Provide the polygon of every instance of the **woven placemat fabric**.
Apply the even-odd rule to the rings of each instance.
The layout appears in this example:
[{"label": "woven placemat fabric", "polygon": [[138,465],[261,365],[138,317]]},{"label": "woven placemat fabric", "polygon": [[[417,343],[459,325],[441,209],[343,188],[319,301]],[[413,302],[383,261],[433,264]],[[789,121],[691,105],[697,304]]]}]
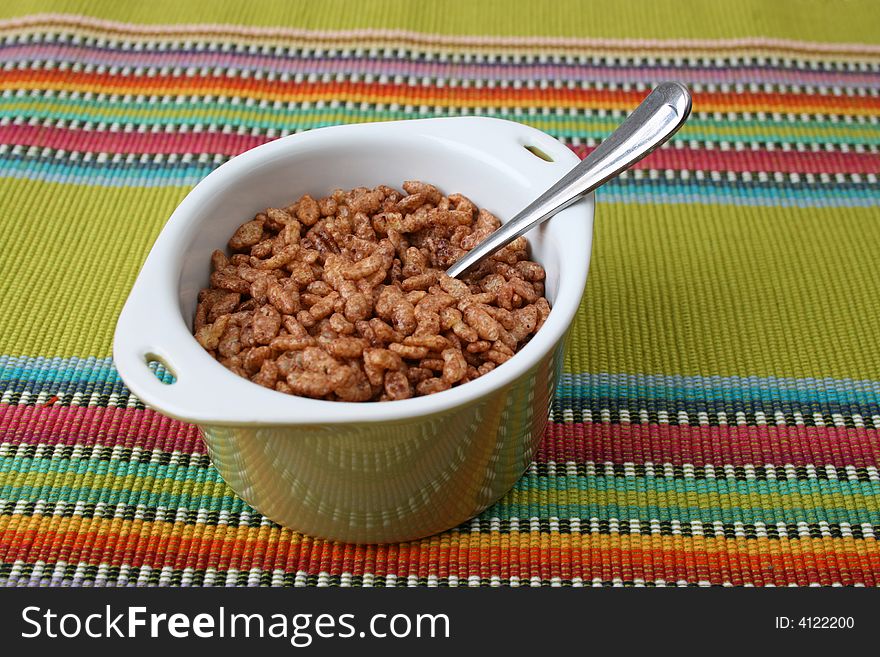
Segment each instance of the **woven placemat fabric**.
[{"label": "woven placemat fabric", "polygon": [[[538,3],[272,2],[25,2],[0,8],[0,584],[15,586],[228,585],[472,586],[481,585],[877,585],[880,581],[880,183],[880,10],[874,2],[694,2],[684,16],[670,0],[588,3],[557,0],[549,12]],[[347,545],[312,539],[271,523],[237,497],[213,469],[196,428],[147,409],[121,382],[110,358],[114,322],[150,245],[177,204],[206,173],[246,149],[283,135],[333,124],[433,116],[489,115],[534,125],[586,155],[659,81],[686,81],[694,92],[694,116],[671,143],[598,192],[592,270],[546,433],[535,461],[513,491],[470,523],[436,536],[395,546]]]}]

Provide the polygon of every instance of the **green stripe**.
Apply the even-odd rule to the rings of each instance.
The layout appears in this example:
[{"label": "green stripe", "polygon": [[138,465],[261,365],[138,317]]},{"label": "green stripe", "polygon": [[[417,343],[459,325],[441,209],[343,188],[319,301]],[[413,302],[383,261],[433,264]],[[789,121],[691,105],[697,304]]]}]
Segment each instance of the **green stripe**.
[{"label": "green stripe", "polygon": [[[118,314],[145,257],[162,226],[188,190],[177,187],[135,188],[115,188],[70,185],[27,180],[5,179],[0,182],[0,242],[3,246],[3,256],[0,260],[0,288],[4,305],[0,320],[0,353],[12,355],[35,354],[46,356],[107,356],[111,353],[112,334]],[[34,255],[34,245],[39,245],[39,258]],[[95,266],[84,266],[84,257]]]},{"label": "green stripe", "polygon": [[744,375],[825,379],[829,377],[878,380],[880,371],[880,314],[868,309],[880,291],[873,246],[880,243],[880,225],[874,209],[699,206],[597,204],[593,254],[585,298],[576,317],[566,363],[567,372],[670,373],[685,375]]},{"label": "green stripe", "polygon": [[[832,480],[706,480],[639,477],[538,477],[527,474],[491,513],[504,512],[519,516],[525,515],[580,515],[591,508],[615,518],[614,508],[625,511],[624,517],[716,520],[728,522],[768,519],[770,523],[783,519],[819,520],[880,523],[880,483]],[[214,469],[117,461],[33,459],[29,461],[2,459],[0,463],[0,481],[7,481],[0,489],[2,499],[43,499],[49,502],[74,499],[114,504],[121,501],[171,507],[188,506],[196,499],[200,507],[215,509],[236,498]],[[563,510],[580,509],[578,513]],[[25,463],[27,468],[16,472]]]},{"label": "green stripe", "polygon": [[[646,205],[598,203],[592,264],[584,304],[576,319],[567,361],[568,372],[675,373],[685,375],[736,375],[880,380],[880,343],[867,337],[880,335],[880,313],[868,312],[866,303],[878,295],[878,282],[869,246],[880,242],[880,226],[873,208],[812,208]],[[5,246],[0,271],[6,305],[0,320],[0,353],[103,357],[109,354],[116,317],[150,245],[186,190],[178,188],[104,188],[9,179],[0,182],[0,242]],[[41,259],[25,256],[35,243],[40,245]],[[103,266],[82,268],[85,254]]]},{"label": "green stripe", "polygon": [[[722,476],[713,478],[645,476],[566,475],[558,474],[552,476],[531,474],[524,477],[516,487],[524,494],[541,494],[549,491],[566,492],[599,492],[608,491],[622,494],[648,492],[652,494],[686,495],[693,493],[700,495],[809,495],[813,494],[875,497],[880,495],[880,481],[807,478],[746,479]],[[22,477],[26,479],[59,475],[66,478],[92,476],[152,478],[156,480],[172,480],[178,482],[200,482],[209,479],[221,480],[215,470],[205,474],[206,464],[195,459],[183,465],[175,463],[166,464],[118,459],[22,458],[8,456],[0,458],[0,487],[6,480],[9,484]],[[0,491],[5,498],[5,486]]]},{"label": "green stripe", "polygon": [[880,20],[877,4],[871,0],[848,0],[843,10],[838,3],[815,0],[738,0],[721,9],[717,0],[690,0],[685,13],[674,0],[626,0],[586,3],[575,0],[554,0],[551,10],[544,3],[522,2],[512,6],[508,0],[447,0],[428,9],[407,0],[364,0],[354,7],[346,0],[325,0],[319,3],[271,1],[194,3],[177,0],[153,0],[143,3],[120,3],[113,0],[20,0],[3,5],[0,16],[16,16],[47,11],[87,14],[120,21],[159,24],[182,22],[239,24],[257,26],[294,25],[309,29],[345,29],[376,28],[401,29],[452,35],[589,36],[596,38],[694,38],[705,39],[745,37],[760,35],[803,40],[877,43],[880,39],[876,26]]},{"label": "green stripe", "polygon": [[[540,489],[551,484],[540,484],[541,478],[555,481],[562,477],[572,477],[578,481],[588,478],[629,479],[645,478],[662,481],[684,480],[713,482],[718,480],[762,482],[767,481],[827,481],[858,482],[873,487],[880,495],[880,483],[876,466],[861,467],[825,465],[817,469],[802,465],[794,468],[755,466],[668,466],[652,466],[630,463],[607,464],[590,462],[567,463],[549,462],[533,462],[528,476],[533,477],[532,488]],[[138,448],[112,446],[119,437],[109,432],[104,438],[105,444],[88,445],[78,444],[48,445],[0,443],[0,474],[32,470],[31,466],[23,467],[22,463],[43,462],[35,466],[39,472],[78,469],[80,463],[133,463],[143,467],[160,467],[173,469],[212,468],[208,454],[197,452],[164,451],[160,447]],[[108,468],[119,469],[119,465],[107,465]]]},{"label": "green stripe", "polygon": [[[554,491],[616,491],[622,493],[649,490],[655,493],[687,494],[692,491],[699,493],[742,494],[830,494],[880,496],[880,481],[839,479],[799,478],[785,478],[747,479],[723,476],[710,478],[627,475],[557,475],[528,474],[517,487],[524,493]],[[32,477],[54,474],[83,476],[87,474],[95,475],[151,477],[179,481],[204,481],[206,464],[203,459],[193,459],[182,465],[175,463],[159,463],[118,459],[22,458],[8,456],[0,458],[0,486],[5,479],[23,476]]]},{"label": "green stripe", "polygon": [[[510,535],[535,532],[563,535],[592,534],[624,536],[638,534],[691,537],[699,535],[732,538],[736,536],[749,540],[762,537],[768,540],[791,540],[851,537],[854,541],[873,540],[872,534],[880,530],[880,526],[853,525],[827,521],[798,523],[769,523],[721,522],[699,528],[700,520],[685,521],[674,527],[672,520],[655,518],[646,519],[611,517],[557,517],[553,520],[547,517],[494,517],[494,508],[463,524],[459,530],[469,534],[495,534]],[[166,511],[158,521],[156,510],[142,505],[106,505],[100,508],[94,503],[81,503],[75,515],[85,521],[119,519],[126,521],[139,520],[149,523],[212,527],[222,524],[229,528],[252,528],[264,525],[266,519],[242,502],[237,508],[215,509],[176,508]],[[36,514],[33,510],[35,505],[31,501],[27,513],[10,513],[11,504],[0,505],[0,525],[15,518],[68,518],[74,515],[72,504],[59,514],[45,509]]]}]

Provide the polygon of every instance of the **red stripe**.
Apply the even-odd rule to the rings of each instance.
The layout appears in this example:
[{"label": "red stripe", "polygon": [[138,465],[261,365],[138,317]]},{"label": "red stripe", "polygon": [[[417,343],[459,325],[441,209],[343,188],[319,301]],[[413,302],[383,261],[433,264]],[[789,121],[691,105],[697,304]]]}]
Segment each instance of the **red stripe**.
[{"label": "red stripe", "polygon": [[648,424],[606,424],[602,423],[570,424],[550,423],[536,460],[562,462],[661,463],[703,465],[794,465],[880,467],[880,430],[860,428],[789,426],[699,426]]},{"label": "red stripe", "polygon": [[[703,465],[794,465],[880,467],[880,430],[838,427],[774,426],[713,426],[550,423],[536,458],[537,462],[606,462],[661,463]],[[0,440],[17,444],[71,444],[137,447],[147,450],[178,451],[188,453],[205,453],[205,447],[195,426],[165,417],[155,411],[117,408],[0,405]]]},{"label": "red stripe", "polygon": [[[30,147],[62,149],[66,151],[145,154],[200,153],[235,155],[271,140],[263,136],[211,133],[138,133],[81,131],[64,128],[33,126],[0,126],[0,143]],[[875,173],[880,170],[880,154],[847,152],[747,151],[694,149],[695,148],[668,148],[657,151],[635,166],[641,169],[655,169],[751,172],[767,171],[787,173]],[[593,148],[579,147],[574,150],[583,158]]]},{"label": "red stripe", "polygon": [[86,407],[32,406],[0,404],[0,441],[15,444],[71,445],[76,444],[90,446],[96,444],[170,452],[175,450],[187,453],[205,453],[205,447],[198,430],[195,426],[166,417],[152,410],[145,410],[110,407]]}]

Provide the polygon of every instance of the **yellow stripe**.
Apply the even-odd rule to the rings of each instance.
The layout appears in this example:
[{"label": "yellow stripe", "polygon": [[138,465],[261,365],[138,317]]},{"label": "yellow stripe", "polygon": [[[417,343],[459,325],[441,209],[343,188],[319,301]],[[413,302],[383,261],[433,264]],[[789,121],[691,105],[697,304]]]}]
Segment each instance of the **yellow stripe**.
[{"label": "yellow stripe", "polygon": [[585,3],[578,0],[554,0],[551,6],[523,0],[515,3],[505,0],[448,0],[425,7],[405,0],[370,0],[357,3],[355,8],[346,0],[324,0],[318,3],[272,1],[192,3],[175,0],[153,0],[147,3],[120,3],[110,0],[19,0],[1,6],[0,17],[20,16],[48,11],[88,15],[118,21],[159,25],[181,23],[263,26],[294,26],[311,30],[396,29],[446,35],[473,35],[669,39],[715,39],[766,36],[809,41],[878,43],[878,6],[871,0],[848,0],[843,11],[836,3],[819,0],[739,0],[722,3],[715,0],[691,0],[684,15],[674,0],[625,0]]}]

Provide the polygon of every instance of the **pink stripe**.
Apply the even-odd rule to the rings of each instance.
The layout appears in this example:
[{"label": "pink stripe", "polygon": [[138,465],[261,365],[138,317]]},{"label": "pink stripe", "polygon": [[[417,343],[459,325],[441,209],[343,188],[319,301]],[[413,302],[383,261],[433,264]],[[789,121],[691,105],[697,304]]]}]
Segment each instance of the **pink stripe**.
[{"label": "pink stripe", "polygon": [[[211,133],[153,133],[89,131],[37,126],[0,126],[0,143],[83,152],[130,153],[140,154],[201,153],[235,155],[271,140],[263,136]],[[767,171],[789,173],[875,173],[880,170],[880,153],[769,151],[729,151],[683,148],[662,148],[635,166],[642,169],[655,169],[754,172]],[[574,150],[582,157],[593,149],[586,147],[579,147]]]},{"label": "pink stripe", "polygon": [[[880,431],[842,427],[712,426],[590,424],[568,424],[550,423],[536,458],[538,462],[622,462],[684,465],[794,465],[880,467]],[[187,453],[205,453],[204,445],[195,426],[165,417],[155,411],[118,408],[0,405],[0,442],[35,445],[101,445]]]},{"label": "pink stripe", "polygon": [[[751,172],[814,173],[875,173],[880,170],[880,154],[864,153],[773,151],[766,150],[752,151],[730,151],[667,147],[655,152],[636,165],[635,168],[651,169]],[[578,147],[573,150],[582,158],[592,151],[592,147]]]},{"label": "pink stripe", "polygon": [[364,58],[328,59],[309,59],[274,57],[244,54],[192,52],[181,53],[109,51],[83,47],[30,45],[8,48],[0,51],[0,62],[43,61],[64,61],[85,64],[126,67],[214,67],[238,69],[264,69],[293,75],[354,73],[362,75],[401,75],[411,77],[438,77],[450,79],[493,80],[551,80],[556,79],[611,83],[633,83],[654,80],[677,79],[687,83],[718,84],[747,83],[863,87],[876,88],[880,83],[880,76],[854,72],[828,72],[790,69],[774,70],[752,67],[716,68],[664,67],[596,67],[585,65],[567,65],[471,64],[368,59]]},{"label": "pink stripe", "polygon": [[152,410],[146,410],[106,407],[49,407],[0,404],[0,441],[14,444],[77,445],[92,446],[96,444],[113,447],[117,446],[169,452],[204,453],[205,447],[197,428],[192,425],[168,418]]},{"label": "pink stripe", "polygon": [[620,424],[589,423],[585,424],[568,424],[550,423],[536,461],[570,462],[661,463],[703,465],[794,465],[880,467],[880,431],[861,428],[828,427],[731,426],[703,426]]},{"label": "pink stripe", "polygon": [[66,128],[49,128],[37,126],[0,126],[0,143],[17,144],[82,152],[131,153],[139,154],[204,153],[234,155],[269,141],[267,137],[259,136],[216,133],[170,133],[166,132],[150,133],[70,130]]},{"label": "pink stripe", "polygon": [[394,29],[312,30],[299,28],[259,27],[217,24],[145,24],[129,23],[62,13],[44,13],[0,20],[0,30],[40,27],[45,24],[104,29],[139,35],[223,33],[233,35],[286,38],[318,38],[340,40],[364,38],[380,38],[392,40],[423,41],[453,45],[461,44],[477,46],[496,45],[517,47],[526,46],[530,47],[541,46],[583,48],[621,48],[636,49],[655,48],[676,49],[777,48],[824,53],[828,52],[867,53],[880,55],[880,46],[874,44],[814,42],[760,37],[725,39],[616,39],[604,38],[501,36],[479,35],[446,35]]}]

